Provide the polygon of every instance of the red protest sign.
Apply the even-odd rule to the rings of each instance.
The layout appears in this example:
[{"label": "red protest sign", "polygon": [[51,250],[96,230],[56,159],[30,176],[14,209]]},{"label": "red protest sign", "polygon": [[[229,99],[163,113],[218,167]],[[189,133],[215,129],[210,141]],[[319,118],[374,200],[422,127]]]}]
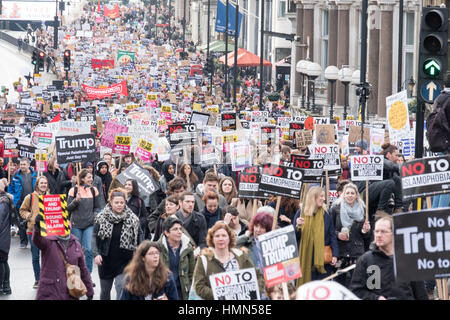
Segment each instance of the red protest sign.
[{"label": "red protest sign", "polygon": [[44,236],[58,236],[56,235],[65,236],[70,234],[67,209],[66,196],[64,195],[44,195],[39,197],[40,214],[44,216],[44,225],[41,224],[41,235]]}]

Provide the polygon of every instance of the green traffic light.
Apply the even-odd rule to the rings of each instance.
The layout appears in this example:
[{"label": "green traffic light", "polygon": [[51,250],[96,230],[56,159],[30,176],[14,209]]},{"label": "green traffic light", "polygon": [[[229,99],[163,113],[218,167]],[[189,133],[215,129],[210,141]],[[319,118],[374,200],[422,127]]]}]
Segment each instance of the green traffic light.
[{"label": "green traffic light", "polygon": [[425,61],[423,67],[424,72],[426,75],[435,77],[439,75],[440,74],[441,66],[439,62],[435,59],[428,59],[426,60]]}]

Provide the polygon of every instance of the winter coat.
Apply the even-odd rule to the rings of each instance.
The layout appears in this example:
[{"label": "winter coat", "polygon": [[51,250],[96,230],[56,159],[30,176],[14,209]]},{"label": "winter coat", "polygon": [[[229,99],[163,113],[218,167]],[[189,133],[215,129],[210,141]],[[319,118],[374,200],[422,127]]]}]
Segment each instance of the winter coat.
[{"label": "winter coat", "polygon": [[[373,243],[372,243],[369,251],[362,255],[357,261],[349,287],[355,295],[364,300],[376,300],[383,295],[386,299],[405,300],[428,300],[428,298],[423,281],[415,281],[407,283],[401,283],[397,282],[394,272],[393,256],[388,256]],[[380,284],[377,288],[375,281],[368,279],[375,272],[368,270],[368,266],[378,266],[381,272],[380,277]],[[368,287],[367,284],[374,284],[373,289]]]},{"label": "winter coat", "polygon": [[[168,274],[168,279],[164,287],[161,291],[156,294],[152,295],[152,300],[156,300],[156,299],[164,294],[167,296],[168,300],[178,300],[181,298],[178,295],[176,287],[175,281],[172,274]],[[134,295],[128,291],[125,286],[122,292],[120,299],[121,300],[146,300],[146,297],[142,296],[138,296]]]},{"label": "winter coat", "polygon": [[[19,169],[16,174],[12,177],[10,185],[8,187],[8,192],[13,196],[14,200],[14,204],[16,208],[20,208],[21,205],[23,200],[26,195],[22,195],[23,186],[23,182],[21,174],[23,172]],[[30,168],[30,170],[32,174],[32,185],[33,191],[37,177],[37,173],[35,172]]]},{"label": "winter coat", "polygon": [[[182,293],[182,299],[187,300],[189,296],[189,292],[192,282],[193,275],[195,266],[195,260],[194,255],[193,248],[188,237],[183,234],[182,236],[178,270],[178,276],[180,281]],[[167,243],[167,238],[162,235],[158,241],[161,250],[160,254],[160,258],[164,264],[168,267],[170,266],[169,249]]]},{"label": "winter coat", "polygon": [[192,212],[189,217],[185,220],[181,211],[177,211],[176,216],[183,222],[183,226],[195,242],[196,246],[202,248],[206,247],[206,243],[207,227],[205,218],[202,214],[195,211]]},{"label": "winter coat", "polygon": [[253,264],[257,267],[263,267],[262,262],[259,255],[258,254],[256,246],[256,240],[251,232],[247,232],[246,233],[236,238],[236,248],[242,250],[243,250],[244,247],[246,251]]},{"label": "winter coat", "polygon": [[60,254],[61,250],[65,253],[65,258],[68,263],[80,267],[80,276],[87,289],[87,296],[93,296],[94,293],[90,276],[86,266],[84,256],[81,245],[76,237],[71,233],[69,241],[66,251],[58,238],[54,236],[42,237],[40,234],[40,229],[35,227],[32,236],[32,240],[35,245],[41,252],[41,266],[39,284],[36,296],[36,300],[75,300],[75,298],[71,297],[67,288],[66,277],[66,272],[64,262]]},{"label": "winter coat", "polygon": [[129,200],[127,201],[127,205],[135,214],[138,217],[142,228],[147,227],[147,218],[148,214],[147,210],[143,201],[140,197],[135,196],[131,196]]},{"label": "winter coat", "polygon": [[56,177],[52,174],[49,172],[44,172],[43,175],[47,178],[50,191],[50,194],[56,195],[57,194],[66,194],[68,190],[67,190],[72,184],[71,180],[69,180],[64,171],[56,169],[57,174]]},{"label": "winter coat", "polygon": [[14,209],[12,196],[2,191],[0,194],[0,251],[7,255],[9,253],[11,241],[11,231],[12,213]]},{"label": "winter coat", "polygon": [[[247,204],[248,205],[245,205],[245,201],[242,199],[237,198],[233,198],[231,202],[231,206],[235,207],[238,210],[239,214],[240,221],[244,222],[247,225],[249,225],[252,217],[253,215],[253,200],[249,200]],[[259,200],[257,200],[257,208],[255,211],[262,206],[262,202]]]},{"label": "winter coat", "polygon": [[[195,201],[195,205],[194,210],[199,212],[202,211],[205,206],[205,205],[202,199],[204,195],[204,186],[203,184],[199,184],[196,188],[196,192],[194,193]],[[218,193],[219,197],[219,207],[222,208],[226,207],[228,204],[226,198],[222,195]]]},{"label": "winter coat", "polygon": [[[93,257],[96,257],[97,255],[108,256],[110,250],[111,238],[100,239],[98,236],[99,228],[100,230],[100,226],[97,222],[94,225],[92,240],[91,245]],[[136,248],[143,240],[143,233],[141,228],[139,228],[138,235],[138,243],[136,243]],[[106,210],[111,210],[109,205],[108,205],[103,209]],[[129,210],[132,211],[127,207],[125,207],[125,210]]]},{"label": "winter coat", "polygon": [[[214,298],[209,279],[209,276],[214,274],[221,273],[226,271],[223,267],[221,262],[217,259],[216,260],[214,249],[210,248],[204,248],[201,253],[206,257],[207,264],[206,269],[203,265],[202,259],[197,259],[197,260],[194,272],[194,288],[197,294],[202,298],[206,300],[213,300]],[[240,250],[233,248],[230,250],[234,255],[239,265],[239,269],[254,268],[254,266],[247,254]],[[255,268],[258,280],[259,289],[262,294],[264,291],[265,281],[263,276],[258,268]]]},{"label": "winter coat", "polygon": [[360,222],[354,221],[350,229],[349,236],[349,241],[343,241],[338,238],[337,237],[343,227],[340,216],[340,204],[336,203],[330,210],[330,214],[335,228],[335,232],[338,244],[339,249],[340,257],[349,257],[356,258],[360,256],[365,252],[365,248],[364,244],[366,240],[370,237],[370,232],[364,233],[363,234],[362,229],[364,224],[364,220]]},{"label": "winter coat", "polygon": [[26,196],[19,210],[20,215],[23,219],[27,221],[27,232],[28,234],[32,234],[34,229],[35,221],[36,216],[38,215],[40,211],[39,206],[39,198],[40,194],[38,194],[35,190],[33,193]]},{"label": "winter coat", "polygon": [[[337,241],[337,238],[333,221],[331,215],[325,210],[323,215],[324,219],[324,238],[325,236],[324,244],[325,246],[330,245],[331,247],[333,257],[339,257],[339,249]],[[296,229],[296,220],[300,217],[301,212],[301,208],[296,213],[295,217],[292,219],[292,223],[294,226],[295,231]],[[301,234],[301,230],[296,231],[296,236],[299,244],[300,242]]]},{"label": "winter coat", "polygon": [[67,208],[70,214],[70,219],[73,227],[80,229],[86,229],[94,224],[94,219],[100,209],[99,201],[100,196],[97,188],[94,187],[95,196],[93,199],[93,194],[90,187],[77,186],[78,192],[81,193],[81,198],[78,202],[76,199],[75,188],[70,188],[67,201]]},{"label": "winter coat", "polygon": [[205,220],[207,224],[207,229],[211,228],[216,222],[222,219],[222,211],[220,207],[219,206],[215,212],[211,214],[207,209],[205,206],[201,212],[205,218]]}]

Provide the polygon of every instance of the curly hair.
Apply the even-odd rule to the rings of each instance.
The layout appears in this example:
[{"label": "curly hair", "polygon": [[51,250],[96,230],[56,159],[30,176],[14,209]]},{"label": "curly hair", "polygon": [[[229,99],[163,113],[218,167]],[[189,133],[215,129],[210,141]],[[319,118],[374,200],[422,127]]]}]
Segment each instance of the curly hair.
[{"label": "curly hair", "polygon": [[230,249],[235,247],[236,243],[236,235],[228,225],[221,221],[218,221],[209,229],[207,234],[206,241],[208,246],[214,248],[215,248],[214,241],[213,243],[214,234],[220,229],[224,229],[227,233],[230,239],[228,247]]}]

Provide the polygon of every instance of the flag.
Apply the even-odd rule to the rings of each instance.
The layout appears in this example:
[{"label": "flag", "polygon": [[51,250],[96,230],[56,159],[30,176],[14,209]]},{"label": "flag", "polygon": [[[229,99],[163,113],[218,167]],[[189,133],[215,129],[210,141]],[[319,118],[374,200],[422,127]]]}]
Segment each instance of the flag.
[{"label": "flag", "polygon": [[[215,27],[215,31],[219,33],[225,33],[226,29],[226,4],[219,0],[217,4],[216,22]],[[236,7],[229,3],[228,10],[228,35],[235,36],[235,27],[236,23],[235,21]],[[240,32],[240,27],[242,20],[243,15],[239,11],[238,20],[238,36]]]},{"label": "flag", "polygon": [[107,5],[104,6],[104,16],[106,16],[112,19],[118,18],[120,15],[119,8],[118,4],[116,4],[113,9],[109,9]]},{"label": "flag", "polygon": [[59,113],[48,123],[55,123],[61,121],[61,113]]},{"label": "flag", "polygon": [[117,55],[117,60],[120,64],[123,63],[134,62],[135,56],[135,52],[130,52],[122,50],[118,50]]}]

